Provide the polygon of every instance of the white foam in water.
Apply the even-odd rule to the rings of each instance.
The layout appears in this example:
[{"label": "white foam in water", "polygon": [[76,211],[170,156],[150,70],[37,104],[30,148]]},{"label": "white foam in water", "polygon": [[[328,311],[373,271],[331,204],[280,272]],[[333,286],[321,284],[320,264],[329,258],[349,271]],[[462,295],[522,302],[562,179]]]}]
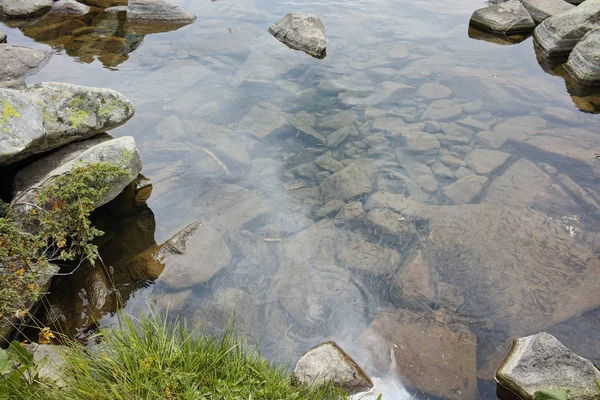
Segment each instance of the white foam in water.
[{"label": "white foam in water", "polygon": [[382,377],[374,377],[372,380],[374,386],[370,391],[353,395],[350,400],[377,400],[380,395],[386,400],[416,400],[416,397],[411,395],[404,387],[398,378],[397,371],[397,366],[393,349],[390,349],[390,353],[391,363],[389,373]]}]

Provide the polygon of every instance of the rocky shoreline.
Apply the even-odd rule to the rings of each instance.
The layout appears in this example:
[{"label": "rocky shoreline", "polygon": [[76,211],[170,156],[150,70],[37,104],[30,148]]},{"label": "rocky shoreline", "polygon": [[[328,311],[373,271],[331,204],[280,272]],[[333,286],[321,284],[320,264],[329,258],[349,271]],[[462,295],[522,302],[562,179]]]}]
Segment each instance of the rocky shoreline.
[{"label": "rocky shoreline", "polygon": [[[502,326],[500,343],[521,336],[518,343],[529,343],[561,350],[553,376],[533,388],[523,389],[526,397],[549,385],[590,395],[597,370],[581,361],[581,382],[559,380],[564,364],[576,358],[540,331],[553,329],[598,308],[597,284],[598,258],[570,234],[571,224],[555,217],[573,210],[598,211],[598,196],[555,167],[566,160],[596,177],[599,168],[589,156],[596,140],[594,133],[578,126],[578,115],[567,109],[547,107],[533,114],[498,120],[477,100],[463,100],[446,84],[427,82],[414,86],[386,79],[375,89],[342,78],[321,81],[315,90],[332,94],[342,107],[315,113],[279,109],[269,101],[253,103],[229,126],[186,120],[174,114],[155,127],[162,140],[144,142],[146,151],[166,149],[167,156],[151,167],[163,197],[181,198],[183,215],[186,207],[200,208],[207,218],[191,223],[160,246],[147,236],[126,252],[122,263],[133,281],[156,280],[176,306],[194,303],[194,324],[213,322],[215,326],[225,326],[234,309],[239,313],[235,326],[251,337],[265,334],[294,353],[312,347],[334,332],[344,330],[351,314],[362,353],[354,362],[337,345],[323,344],[325,358],[340,361],[339,374],[356,378],[358,364],[373,366],[370,375],[398,374],[411,389],[447,399],[475,399],[478,379],[495,379],[517,392],[531,376],[515,376],[523,352],[512,349],[508,358],[477,346],[481,334]],[[25,84],[23,78],[45,66],[49,53],[2,44],[0,54],[12,63],[0,63],[0,164],[19,169],[10,183],[11,207],[25,215],[31,212],[37,188],[77,164],[105,160],[120,165],[129,172],[111,184],[112,189],[96,208],[132,191],[142,205],[151,184],[140,181],[141,161],[133,137],[112,138],[105,132],[129,121],[135,111],[130,101],[115,91],[60,83]],[[95,22],[119,21],[127,32],[152,33],[196,19],[183,10],[157,12],[150,18],[140,0],[123,5],[121,1],[95,2],[107,7]],[[267,271],[264,300],[248,287],[224,287],[210,292],[203,303],[194,298],[194,289],[238,268],[259,266]],[[286,169],[277,188],[265,187],[262,178],[273,171],[273,159],[256,160],[267,142],[288,135],[286,144],[309,143],[309,151],[287,152],[281,160]],[[304,43],[273,28],[271,33],[281,42],[321,58],[327,45],[323,23],[310,18],[312,39]],[[88,288],[90,308],[101,314],[110,308],[107,277],[101,276]],[[181,192],[181,176],[190,169],[210,177],[191,202]],[[310,352],[298,362],[297,378],[314,377],[331,366],[308,362]],[[410,60],[401,73],[420,77],[427,65],[437,65],[435,55]],[[363,62],[379,66],[384,75],[388,59],[408,58],[408,50],[398,46],[380,58]],[[74,3],[60,1],[42,9],[49,14],[86,11]],[[388,297],[394,308],[370,308],[365,292]],[[241,184],[235,179],[252,169],[261,171],[261,181]],[[201,144],[177,141],[187,128],[202,136]],[[570,56],[585,59],[585,36]],[[257,79],[240,69],[239,78],[247,84],[256,84]],[[367,390],[369,377],[345,384]],[[185,154],[199,153],[193,168],[185,165]],[[389,110],[384,106],[397,100],[407,107]],[[550,119],[560,120],[564,127],[549,129]],[[118,250],[119,235],[105,241]],[[42,33],[23,27],[24,34],[40,37]],[[285,210],[274,218],[268,214],[278,206]],[[517,157],[507,149],[513,145],[523,151]],[[139,35],[126,49],[135,48],[141,39]],[[251,260],[248,265],[234,265],[238,259]],[[526,9],[535,24],[541,18]],[[81,48],[72,47],[74,54],[86,54]],[[123,60],[125,53],[104,65]],[[164,298],[157,298],[158,305],[169,304]],[[512,253],[492,249],[516,249]],[[260,252],[260,264],[252,264]],[[486,375],[481,361],[490,367]],[[151,0],[152,7],[165,3]]]}]

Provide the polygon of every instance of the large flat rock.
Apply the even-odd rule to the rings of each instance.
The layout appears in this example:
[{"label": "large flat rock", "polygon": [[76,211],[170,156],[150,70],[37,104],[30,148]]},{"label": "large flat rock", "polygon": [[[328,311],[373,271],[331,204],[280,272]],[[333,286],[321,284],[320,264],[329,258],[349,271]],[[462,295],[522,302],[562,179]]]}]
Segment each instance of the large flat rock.
[{"label": "large flat rock", "polygon": [[86,139],[121,125],[134,115],[134,107],[123,95],[113,90],[88,87],[62,83],[41,83],[29,87],[23,91],[0,89],[0,161],[0,165],[9,164],[39,153],[45,152],[75,141]]},{"label": "large flat rock", "polygon": [[526,33],[532,31],[536,25],[527,10],[519,0],[510,0],[503,3],[482,8],[475,11],[471,17],[470,23],[476,27],[496,33],[506,34],[519,33]]}]

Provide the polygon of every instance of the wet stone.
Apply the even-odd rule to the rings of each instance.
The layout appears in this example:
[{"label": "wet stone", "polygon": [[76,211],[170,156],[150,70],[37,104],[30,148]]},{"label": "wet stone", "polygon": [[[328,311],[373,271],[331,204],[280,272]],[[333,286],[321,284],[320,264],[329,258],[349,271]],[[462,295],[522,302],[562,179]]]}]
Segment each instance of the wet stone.
[{"label": "wet stone", "polygon": [[455,155],[449,154],[444,154],[440,159],[443,164],[450,166],[464,166],[466,165],[464,161],[459,157]]},{"label": "wet stone", "polygon": [[354,227],[361,226],[364,222],[366,215],[361,202],[357,201],[348,204],[342,207],[335,217],[334,221],[336,225],[341,226],[345,226]]},{"label": "wet stone", "polygon": [[524,398],[532,398],[536,391],[550,388],[570,391],[570,398],[574,400],[590,400],[598,397],[598,389],[594,383],[600,381],[600,371],[588,360],[573,353],[553,336],[545,332],[542,332],[531,336],[515,339],[511,349],[496,373],[497,380],[504,386]]},{"label": "wet stone", "polygon": [[600,13],[600,9],[596,1],[585,1],[579,6],[575,7],[570,10],[546,19],[535,29],[534,34],[535,42],[543,54],[547,57],[554,57],[565,56],[570,53],[577,43],[590,31],[594,29],[600,28],[598,20]]},{"label": "wet stone", "polygon": [[332,175],[320,184],[322,197],[324,201],[338,199],[346,201],[371,192],[375,189],[375,178],[376,162],[371,160],[358,160]]},{"label": "wet stone", "polygon": [[434,135],[422,132],[418,132],[416,133],[407,133],[402,136],[405,142],[406,147],[411,151],[417,153],[429,155],[433,155],[437,154],[440,148],[440,144],[438,140]]},{"label": "wet stone", "polygon": [[332,215],[333,214],[338,212],[345,204],[343,201],[339,200],[331,200],[323,205],[322,207],[315,212],[315,216],[321,218],[327,217]]},{"label": "wet stone", "polygon": [[371,380],[362,370],[350,356],[349,356],[338,346],[333,342],[327,342],[307,352],[299,358],[294,368],[292,378],[294,382],[305,385],[318,386],[327,384],[331,382],[334,386],[344,389],[347,393],[352,394],[369,391],[373,386]]},{"label": "wet stone", "polygon": [[480,121],[476,119],[471,116],[469,116],[456,122],[458,124],[473,130],[476,132],[480,131],[489,130],[490,126],[490,124],[485,122]]},{"label": "wet stone", "polygon": [[529,13],[536,24],[540,23],[551,16],[565,12],[575,7],[575,6],[563,0],[523,0],[522,3]]},{"label": "wet stone", "polygon": [[519,0],[509,0],[509,1],[496,5],[489,6],[475,11],[471,17],[470,23],[475,26],[492,32],[505,34],[529,32],[535,28],[535,24],[528,12]]},{"label": "wet stone", "polygon": [[320,183],[327,179],[332,173],[328,171],[322,171],[315,174],[315,178],[318,183]]},{"label": "wet stone", "polygon": [[451,89],[443,85],[436,83],[426,83],[421,85],[417,91],[416,95],[424,98],[433,100],[442,99],[450,97],[452,93]]},{"label": "wet stone", "polygon": [[7,38],[6,34],[0,32],[0,44],[5,43],[7,42]]},{"label": "wet stone", "polygon": [[476,149],[468,154],[465,158],[466,164],[478,174],[483,175],[488,175],[504,164],[509,157],[509,154],[494,150]]},{"label": "wet stone", "polygon": [[583,121],[580,114],[565,108],[557,107],[547,107],[542,110],[543,116],[548,119],[571,125],[578,125]]},{"label": "wet stone", "polygon": [[417,237],[417,233],[413,224],[402,216],[388,209],[373,209],[367,213],[366,218],[367,223],[375,230],[377,235],[380,235],[384,242],[397,244],[402,248],[404,248],[414,241]]},{"label": "wet stone", "polygon": [[384,135],[380,134],[373,134],[375,135],[370,135],[366,137],[367,142],[370,147],[381,149],[388,148],[389,144],[389,142],[385,137]]},{"label": "wet stone", "polygon": [[433,192],[437,191],[438,187],[438,181],[432,176],[428,175],[424,175],[417,178],[416,183],[427,192]]},{"label": "wet stone", "polygon": [[280,41],[292,47],[303,51],[315,57],[321,57],[325,55],[327,44],[327,40],[325,34],[325,27],[322,21],[316,16],[309,14],[289,13],[276,23],[269,27],[269,32]]},{"label": "wet stone", "polygon": [[356,124],[357,120],[356,115],[353,111],[348,110],[344,110],[337,113],[333,115],[329,115],[322,118],[318,121],[316,126],[320,129],[324,129],[335,130],[339,129],[348,125],[352,125]]},{"label": "wet stone", "polygon": [[308,179],[312,179],[320,170],[316,163],[312,161],[304,163],[297,166],[292,169],[292,172],[299,177]]},{"label": "wet stone", "polygon": [[501,147],[505,143],[507,139],[505,135],[500,132],[483,131],[476,134],[475,139],[475,143],[478,145],[497,149]]},{"label": "wet stone", "polygon": [[51,12],[52,14],[63,15],[85,15],[90,11],[90,7],[87,6],[74,0],[61,0],[55,1],[52,5]]},{"label": "wet stone", "polygon": [[421,309],[429,307],[435,303],[436,299],[436,283],[437,279],[435,270],[429,266],[423,258],[421,251],[418,251],[411,261],[395,274],[392,281],[393,291],[391,295],[400,300],[401,304],[416,309]]},{"label": "wet stone", "polygon": [[514,118],[508,120],[495,126],[493,132],[502,135],[508,139],[513,140],[523,140],[528,139],[529,135],[533,135],[547,126],[547,121],[542,118],[534,116],[522,116]]},{"label": "wet stone", "polygon": [[455,171],[454,175],[455,173],[456,178],[460,179],[461,178],[465,178],[463,177],[475,175],[475,173],[471,170],[463,166],[461,166]]},{"label": "wet stone", "polygon": [[396,117],[386,117],[384,118],[380,118],[373,121],[372,126],[373,130],[383,131],[393,135],[404,132],[403,127],[406,125],[403,119]]},{"label": "wet stone", "polygon": [[454,173],[447,167],[442,163],[440,162],[436,162],[430,166],[434,174],[442,178],[452,178],[454,177]]},{"label": "wet stone", "polygon": [[488,178],[476,175],[469,175],[458,179],[458,180],[453,183],[445,187],[443,190],[444,195],[451,199],[456,204],[469,203],[482,192],[484,186],[487,182]]},{"label": "wet stone", "polygon": [[339,146],[343,142],[350,137],[360,136],[360,134],[357,127],[354,125],[347,125],[332,133],[327,137],[326,142],[327,146],[331,148],[335,148]]},{"label": "wet stone", "polygon": [[600,24],[598,24],[598,28],[587,33],[575,46],[569,57],[565,67],[571,76],[580,83],[586,85],[596,85],[600,84]]},{"label": "wet stone", "polygon": [[328,171],[334,173],[344,168],[344,165],[339,161],[327,155],[323,155],[314,160],[314,163],[323,169]]},{"label": "wet stone", "polygon": [[47,13],[52,7],[53,0],[4,0],[2,4],[4,15],[10,18],[29,18],[38,16]]},{"label": "wet stone", "polygon": [[426,111],[421,116],[422,120],[447,120],[452,119],[462,114],[462,109],[460,105],[448,99],[440,99],[442,100],[437,100],[430,104]]},{"label": "wet stone", "polygon": [[6,81],[19,79],[35,73],[40,69],[47,64],[51,57],[51,53],[41,50],[36,50],[18,46],[4,45],[0,47],[0,81]]}]

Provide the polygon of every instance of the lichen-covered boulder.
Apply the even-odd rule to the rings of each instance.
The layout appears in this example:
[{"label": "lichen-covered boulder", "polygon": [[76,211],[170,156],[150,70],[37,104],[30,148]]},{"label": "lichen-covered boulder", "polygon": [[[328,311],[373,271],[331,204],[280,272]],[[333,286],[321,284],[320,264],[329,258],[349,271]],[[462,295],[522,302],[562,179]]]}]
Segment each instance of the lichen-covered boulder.
[{"label": "lichen-covered boulder", "polygon": [[534,34],[535,42],[539,49],[545,57],[560,56],[566,56],[574,47],[579,40],[589,31],[600,27],[600,0],[587,0],[569,11],[556,15],[545,20],[535,29]]},{"label": "lichen-covered boulder", "polygon": [[9,18],[24,18],[35,17],[44,14],[50,10],[52,6],[53,0],[3,0],[3,11],[5,16]]},{"label": "lichen-covered boulder", "polygon": [[295,383],[318,386],[327,384],[331,382],[332,385],[343,389],[350,394],[358,393],[367,391],[371,389],[373,385],[370,379],[350,356],[343,351],[335,342],[326,342],[313,349],[310,350],[300,357],[293,371],[292,379]]},{"label": "lichen-covered boulder", "polygon": [[9,164],[39,153],[45,152],[72,142],[88,138],[121,125],[134,115],[134,107],[124,96],[113,90],[88,87],[63,83],[42,83],[28,87],[23,92],[7,89],[0,89],[0,165]]},{"label": "lichen-covered boulder", "polygon": [[97,208],[109,202],[122,192],[125,187],[136,179],[142,168],[142,162],[133,137],[126,136],[100,143],[88,149],[72,160],[50,171],[32,186],[19,192],[16,197],[12,200],[11,205],[15,217],[26,232],[35,229],[35,221],[31,222],[29,217],[31,211],[38,202],[38,194],[40,190],[49,185],[59,176],[66,174],[78,166],[104,162],[120,166],[126,173],[109,179],[109,188],[93,208]]},{"label": "lichen-covered boulder", "polygon": [[550,17],[573,9],[575,6],[563,0],[522,0],[522,4],[527,10],[536,24],[540,23],[544,20]]},{"label": "lichen-covered boulder", "polygon": [[[47,64],[51,57],[51,53],[43,50],[26,48],[26,47],[8,45],[0,46],[0,81],[5,81],[16,80],[34,74]],[[0,44],[2,41],[0,36],[0,38]]]},{"label": "lichen-covered boulder", "polygon": [[600,381],[600,371],[588,360],[573,353],[553,336],[546,332],[542,332],[535,335],[514,339],[512,347],[504,360],[497,370],[495,375],[498,382],[524,399],[532,399],[536,391],[547,389],[560,389],[570,391],[570,400],[596,400],[600,398],[600,392],[593,381]]},{"label": "lichen-covered boulder", "polygon": [[503,3],[482,8],[477,10],[472,14],[470,22],[473,26],[496,33],[507,34],[529,32],[534,29],[535,24],[528,12],[519,0],[510,0]]},{"label": "lichen-covered boulder", "polygon": [[168,3],[162,0],[130,0],[126,6],[119,6],[108,8],[104,11],[111,12],[121,12],[125,11],[127,16],[128,21],[140,23],[149,23],[153,24],[157,23],[176,24],[183,25],[193,23],[196,19],[196,15],[176,5]]},{"label": "lichen-covered boulder", "polygon": [[309,14],[289,13],[276,23],[270,26],[268,31],[280,41],[292,47],[303,51],[315,57],[321,57],[325,55],[327,45],[327,41],[325,31],[325,27],[321,19],[316,16]]},{"label": "lichen-covered boulder", "polygon": [[576,45],[570,55],[565,67],[571,76],[580,83],[586,85],[600,85],[600,28],[588,32]]}]

